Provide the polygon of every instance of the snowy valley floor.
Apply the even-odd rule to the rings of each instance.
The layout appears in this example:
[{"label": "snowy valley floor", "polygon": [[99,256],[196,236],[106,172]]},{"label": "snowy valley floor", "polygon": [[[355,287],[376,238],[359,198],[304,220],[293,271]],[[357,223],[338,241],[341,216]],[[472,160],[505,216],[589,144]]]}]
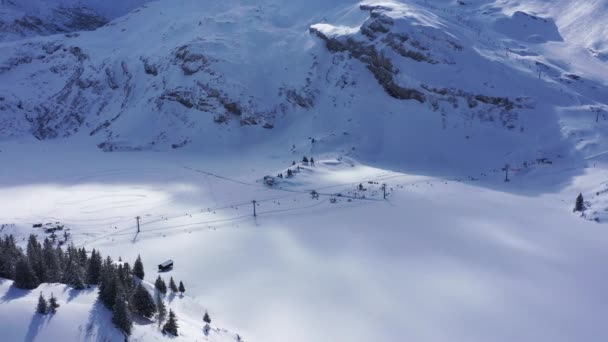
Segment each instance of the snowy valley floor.
[{"label": "snowy valley floor", "polygon": [[[585,220],[572,213],[575,195],[593,190],[608,173],[608,166],[599,159],[594,166],[574,172],[566,160],[513,177],[513,181],[505,185],[499,172],[478,181],[455,181],[453,177],[439,178],[404,174],[361,165],[353,161],[319,157],[315,168],[307,168],[272,191],[259,181],[266,175],[276,175],[302,156],[262,158],[244,153],[240,160],[178,153],[106,153],[67,149],[61,145],[2,146],[0,179],[0,224],[5,224],[3,231],[24,238],[34,231],[32,223],[58,221],[69,227],[75,245],[132,261],[141,253],[149,277],[155,277],[156,264],[168,259],[175,260],[175,269],[163,276],[184,280],[188,296],[174,308],[186,320],[183,340],[205,341],[199,310],[208,309],[214,320],[213,325],[240,334],[247,342],[399,341],[606,341],[608,334],[604,319],[608,314],[604,299],[608,286],[604,263],[608,256],[608,226]],[[39,290],[16,294],[7,280],[0,283],[0,317],[15,317],[0,320],[0,332],[11,331],[13,340],[86,340],[87,319],[94,313],[95,292],[83,292],[64,304],[56,319],[35,323],[34,306]],[[153,340],[152,327],[137,326],[135,336],[141,340]],[[53,290],[66,302],[70,296],[62,286],[43,285],[45,292]],[[552,177],[562,180],[572,172],[569,183],[546,187]],[[94,337],[98,341],[117,336],[108,328]],[[387,182],[390,194],[384,202],[379,186]],[[141,233],[135,234],[135,219],[139,214],[142,218]],[[257,218],[251,217],[253,199],[259,201]],[[321,194],[317,200],[310,197],[312,188]],[[355,191],[360,182],[367,190]]]}]

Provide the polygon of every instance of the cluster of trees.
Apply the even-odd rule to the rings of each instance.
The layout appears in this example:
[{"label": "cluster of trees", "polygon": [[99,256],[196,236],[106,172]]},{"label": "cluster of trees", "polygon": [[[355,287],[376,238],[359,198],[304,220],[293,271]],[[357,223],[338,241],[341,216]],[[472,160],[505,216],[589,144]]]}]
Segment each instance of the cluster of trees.
[{"label": "cluster of trees", "polygon": [[177,294],[179,292],[182,296],[185,292],[185,288],[182,281],[179,282],[179,286],[177,286],[172,276],[169,282],[169,286],[168,288],[163,278],[159,275],[156,280],[155,283],[155,289],[160,293],[164,295],[168,294],[166,293],[169,288],[173,294]]},{"label": "cluster of trees", "polygon": [[[29,237],[25,252],[16,244],[13,235],[6,235],[0,242],[0,277],[12,279],[15,287],[26,289],[35,289],[42,283],[62,283],[79,290],[92,285],[98,287],[98,298],[112,313],[112,322],[129,337],[133,326],[133,316],[136,315],[151,320],[155,318],[163,333],[177,336],[179,327],[176,314],[171,310],[168,311],[163,299],[169,290],[174,294],[185,294],[185,286],[181,280],[178,285],[172,277],[167,285],[162,277],[158,276],[155,282],[156,295],[155,300],[143,283],[145,275],[144,266],[139,255],[131,268],[129,262],[115,262],[108,255],[104,260],[100,253],[94,249],[89,254],[84,247],[79,249],[70,244],[65,251],[59,246],[55,246],[47,237],[41,244],[34,234]],[[35,311],[40,314],[54,313],[60,305],[52,294],[48,301],[41,292]],[[206,332],[212,320],[206,311],[203,318]]]},{"label": "cluster of trees", "polygon": [[[101,267],[99,286],[99,298],[104,305],[112,310],[114,324],[127,335],[131,334],[133,322],[133,314],[150,320],[156,319],[158,326],[162,328],[163,333],[174,335],[178,335],[178,327],[177,318],[174,312],[170,309],[167,316],[167,309],[163,298],[167,291],[167,286],[159,275],[154,286],[157,290],[155,300],[142,282],[145,276],[144,266],[139,255],[131,269],[129,263],[114,263],[110,257],[106,258]],[[171,290],[175,293],[179,292],[183,294],[186,289],[181,281],[179,287],[175,285],[173,278],[171,278],[170,285]]]},{"label": "cluster of trees", "polygon": [[34,234],[29,237],[25,252],[17,246],[12,235],[6,235],[0,242],[0,277],[14,280],[14,286],[24,289],[36,289],[42,282],[67,284],[77,289],[84,289],[86,284],[98,284],[98,266],[96,262],[98,254],[94,249],[90,258],[84,248],[78,249],[72,245],[67,247],[65,251],[59,246],[55,246],[51,239],[45,238],[41,244]]},{"label": "cluster of trees", "polygon": [[[64,250],[46,237],[41,244],[35,235],[30,235],[25,252],[17,245],[12,235],[7,235],[0,239],[0,277],[13,280],[15,287],[23,289],[35,289],[42,283],[62,283],[79,290],[92,285],[98,287],[98,298],[112,313],[112,322],[128,336],[132,332],[133,314],[149,319],[156,318],[164,333],[178,335],[177,317],[173,311],[169,310],[167,318],[167,310],[163,297],[167,292],[167,286],[162,278],[158,277],[155,286],[157,290],[155,300],[142,282],[145,275],[142,261],[139,255],[132,268],[128,262],[115,262],[108,255],[104,260],[100,253],[93,249],[90,254],[83,248],[79,249],[71,245]],[[35,311],[41,314],[53,313],[59,306],[56,299],[52,294],[48,302],[41,293]],[[171,277],[168,288],[173,292],[183,294],[185,290],[184,284],[180,280],[179,287]]]},{"label": "cluster of trees", "polygon": [[51,298],[47,301],[41,291],[39,298],[38,303],[36,307],[36,313],[44,315],[48,313],[54,314],[59,306],[60,306],[57,301],[57,300],[51,292]]}]

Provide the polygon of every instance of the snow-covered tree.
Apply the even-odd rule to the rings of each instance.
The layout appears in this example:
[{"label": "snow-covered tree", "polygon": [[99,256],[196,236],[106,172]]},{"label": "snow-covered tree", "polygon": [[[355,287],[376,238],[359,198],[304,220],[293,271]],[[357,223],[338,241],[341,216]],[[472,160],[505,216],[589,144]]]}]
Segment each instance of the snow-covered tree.
[{"label": "snow-covered tree", "polygon": [[70,285],[77,290],[81,290],[85,288],[85,280],[84,271],[81,264],[77,258],[70,259],[66,268],[64,272],[63,279],[63,283]]},{"label": "snow-covered tree", "polygon": [[127,337],[131,334],[133,324],[130,312],[124,295],[121,289],[113,307],[113,311],[112,322],[122,331],[123,331]]},{"label": "snow-covered tree", "polygon": [[134,312],[144,317],[149,319],[153,317],[157,310],[155,303],[152,297],[146,289],[145,289],[140,282],[136,287],[132,296],[132,302],[131,302]]},{"label": "snow-covered tree", "polygon": [[168,319],[164,326],[163,327],[162,332],[168,334],[170,334],[176,336],[178,335],[178,325],[176,316],[173,310],[169,310],[169,314]]}]

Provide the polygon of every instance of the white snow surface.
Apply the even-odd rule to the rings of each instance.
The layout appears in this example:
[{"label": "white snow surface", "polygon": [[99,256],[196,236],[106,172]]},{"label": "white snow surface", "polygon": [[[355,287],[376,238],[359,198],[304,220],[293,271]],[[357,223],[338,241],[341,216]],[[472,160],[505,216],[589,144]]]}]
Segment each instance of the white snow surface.
[{"label": "white snow surface", "polygon": [[[22,243],[35,230],[31,224],[60,221],[68,227],[73,244],[129,261],[141,254],[148,274],[154,276],[157,264],[172,258],[176,267],[166,275],[185,281],[187,297],[172,302],[185,329],[178,339],[203,341],[201,312],[207,309],[219,329],[216,342],[233,341],[237,332],[248,342],[388,341],[551,342],[607,341],[605,293],[608,281],[602,271],[608,252],[608,138],[608,47],[607,43],[608,1],[475,0],[397,1],[172,0],[120,2],[90,0],[85,5],[113,20],[96,30],[49,35],[45,32],[5,38],[0,47],[0,233],[14,233]],[[10,332],[10,340],[120,340],[105,311],[95,309],[95,292],[74,293],[63,286],[46,284],[31,292],[17,292],[4,280],[0,285],[0,334]],[[57,6],[86,3],[75,1],[1,1],[0,19],[18,15],[47,13]],[[39,291],[55,293],[64,303],[56,317],[42,320],[33,313]],[[279,179],[274,187],[263,185],[263,176],[281,174],[304,156],[315,156],[315,166],[303,165],[293,178]],[[165,340],[153,325],[137,324],[133,340]],[[392,85],[424,93],[424,101],[397,98],[388,92]],[[587,210],[581,215],[572,211],[577,194],[584,194]],[[135,234],[135,216],[142,216],[142,232]],[[510,182],[504,182],[504,164],[508,165]],[[82,335],[93,320],[95,333]],[[381,184],[387,183],[388,199],[383,199]]]},{"label": "white snow surface", "polygon": [[[594,167],[574,169],[570,160],[563,159],[511,173],[511,183],[502,182],[503,172],[489,170],[486,176],[441,178],[403,173],[364,166],[349,158],[318,157],[314,166],[301,166],[300,172],[271,189],[261,183],[263,175],[280,173],[297,157],[288,153],[265,159],[247,148],[238,156],[158,152],[93,153],[87,148],[75,148],[68,143],[4,143],[0,196],[3,200],[0,215],[7,224],[3,232],[17,234],[19,241],[36,232],[31,223],[61,220],[69,228],[75,245],[98,249],[116,259],[131,260],[141,253],[148,276],[154,278],[156,265],[169,258],[175,261],[175,269],[163,276],[183,280],[192,301],[209,310],[217,326],[239,333],[247,341],[381,341],[404,340],[431,341],[461,340],[472,341],[603,341],[608,335],[602,320],[608,312],[600,299],[608,283],[599,270],[608,254],[605,225],[581,219],[572,212],[574,196],[607,176],[606,163],[596,159]],[[59,319],[44,324],[49,331],[62,331],[66,340],[78,340],[78,324],[63,325]],[[34,290],[23,304],[21,333],[32,320],[34,300],[39,290]],[[197,314],[186,314],[195,334],[202,325]],[[0,313],[5,318],[20,301],[0,304]],[[135,234],[135,215],[142,215],[142,233]],[[383,201],[380,184],[388,183],[389,198]],[[253,199],[258,200],[256,219],[252,214]],[[76,296],[90,304],[94,295]],[[311,198],[310,189],[320,192],[319,200]],[[152,335],[145,326],[135,330]],[[366,191],[356,190],[361,182]],[[33,158],[19,158],[24,152]]]},{"label": "white snow surface", "polygon": [[[97,288],[93,287],[80,291],[58,284],[43,284],[31,291],[18,289],[12,286],[12,281],[0,279],[0,299],[3,315],[0,327],[3,341],[124,341],[124,335],[116,329],[111,321],[111,312],[97,298]],[[160,340],[228,342],[236,341],[236,334],[211,326],[206,335],[200,322],[204,307],[188,296],[168,294],[165,299],[167,310],[172,309],[177,315],[180,335],[169,339],[163,336],[155,322],[138,318],[129,341],[156,341]],[[48,300],[52,293],[60,306],[54,314],[41,315],[35,312],[40,292]],[[152,294],[154,285],[146,282],[145,286]]]}]

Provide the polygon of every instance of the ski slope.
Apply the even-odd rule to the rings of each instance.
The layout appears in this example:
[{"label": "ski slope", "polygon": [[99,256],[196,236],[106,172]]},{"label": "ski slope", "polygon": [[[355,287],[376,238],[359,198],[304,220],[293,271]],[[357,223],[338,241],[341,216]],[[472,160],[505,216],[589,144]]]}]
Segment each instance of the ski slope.
[{"label": "ski slope", "polygon": [[[128,261],[141,254],[147,273],[153,275],[159,263],[172,258],[176,268],[164,275],[185,281],[187,296],[171,302],[184,329],[178,341],[236,341],[236,332],[248,342],[386,341],[557,342],[608,340],[604,319],[608,312],[603,302],[608,282],[602,271],[608,252],[608,157],[608,58],[606,1],[475,0],[255,1],[168,0],[123,2],[58,0],[51,2],[30,0],[17,4],[0,0],[0,16],[4,21],[34,14],[59,24],[54,8],[82,4],[111,21],[91,31],[29,32],[0,39],[0,233],[15,234],[23,244],[29,234],[45,235],[31,225],[49,222],[65,223],[71,243]],[[46,284],[31,292],[16,291],[8,281],[0,281],[0,318],[0,334],[10,330],[10,340],[122,340],[95,301],[94,290],[75,295],[63,286]],[[64,304],[55,318],[40,319],[32,313],[39,291],[53,291]],[[133,341],[165,340],[153,324],[137,323]],[[206,308],[213,318],[213,335],[206,337],[202,331],[202,313]],[[263,178],[287,172],[288,168],[299,171],[269,188]],[[582,214],[572,212],[577,194],[583,193],[587,210]],[[302,156],[315,157],[315,166],[301,164]]]},{"label": "ski slope", "polygon": [[[0,301],[4,315],[0,327],[5,341],[124,341],[124,336],[111,322],[112,316],[110,311],[101,303],[97,299],[97,288],[95,287],[79,291],[74,290],[65,285],[51,284],[43,284],[33,291],[22,290],[12,287],[12,281],[0,279]],[[205,308],[199,303],[188,296],[170,295],[166,298],[167,307],[177,313],[180,335],[170,340],[179,341],[201,341],[224,342],[236,340],[236,334],[212,326],[207,335],[203,331],[203,324],[199,324]],[[163,336],[155,322],[139,319],[135,325],[130,341],[151,341],[162,340]],[[48,299],[53,294],[56,298],[60,306],[55,314],[39,315],[35,310],[40,292]],[[150,292],[154,291],[154,285],[147,282],[146,286]]]},{"label": "ski slope", "polygon": [[[605,160],[573,173],[569,160],[531,166],[529,170],[511,173],[511,182],[503,183],[503,172],[441,178],[406,174],[362,165],[348,158],[318,157],[314,167],[302,167],[302,171],[273,190],[260,183],[262,176],[282,172],[299,156],[284,154],[268,160],[246,152],[236,160],[224,155],[204,158],[187,153],[92,153],[86,148],[73,148],[65,143],[3,144],[3,157],[10,161],[3,169],[0,197],[4,202],[0,215],[9,224],[3,230],[24,237],[35,231],[30,223],[60,220],[68,226],[75,245],[98,249],[116,259],[130,260],[141,254],[148,273],[167,258],[175,260],[175,269],[166,275],[185,281],[188,297],[208,309],[218,327],[238,332],[246,341],[315,341],[328,340],[371,341],[407,340],[528,341],[603,341],[608,335],[600,321],[607,311],[599,300],[607,284],[599,272],[608,241],[603,224],[583,220],[572,212],[575,194],[584,192],[607,173]],[[390,196],[384,202],[379,185],[387,182]],[[134,216],[142,216],[141,233],[136,233]],[[64,338],[75,339],[75,330],[67,329]],[[308,192],[313,189],[324,195],[314,200]],[[259,200],[255,219],[250,201]],[[567,176],[573,180],[567,184],[554,182]],[[59,155],[63,156],[63,165],[51,162]],[[24,151],[37,158],[18,158]],[[196,327],[201,318],[192,316],[192,326]],[[0,312],[9,312],[9,306],[0,305]],[[27,306],[28,322],[34,304]],[[366,191],[356,189],[361,182]],[[34,301],[37,289],[29,295]]]}]

